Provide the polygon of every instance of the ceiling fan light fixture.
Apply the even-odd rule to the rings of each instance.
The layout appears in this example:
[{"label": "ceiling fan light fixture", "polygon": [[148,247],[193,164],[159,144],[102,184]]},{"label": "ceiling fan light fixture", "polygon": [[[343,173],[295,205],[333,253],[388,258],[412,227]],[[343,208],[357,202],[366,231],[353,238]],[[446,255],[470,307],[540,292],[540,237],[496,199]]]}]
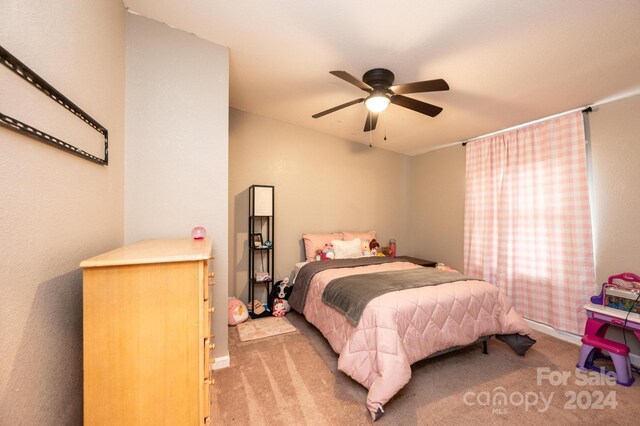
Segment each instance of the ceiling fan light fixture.
[{"label": "ceiling fan light fixture", "polygon": [[378,92],[378,93],[375,92],[365,100],[365,105],[369,111],[375,113],[379,113],[385,110],[388,106],[390,102],[390,98],[383,93]]}]

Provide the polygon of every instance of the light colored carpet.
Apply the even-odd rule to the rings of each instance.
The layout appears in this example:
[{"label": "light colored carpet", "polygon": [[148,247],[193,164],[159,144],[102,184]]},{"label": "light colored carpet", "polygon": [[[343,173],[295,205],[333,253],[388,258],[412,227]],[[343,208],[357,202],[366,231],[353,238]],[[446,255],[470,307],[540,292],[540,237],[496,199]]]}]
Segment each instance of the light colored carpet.
[{"label": "light colored carpet", "polygon": [[240,341],[243,342],[265,338],[288,333],[295,332],[296,328],[284,317],[264,317],[266,318],[250,319],[236,326]]},{"label": "light colored carpet", "polygon": [[[635,373],[636,382],[630,387],[597,383],[600,375],[589,376],[592,383],[584,383],[576,373],[579,347],[536,332],[537,342],[524,358],[518,356],[502,342],[492,339],[488,343],[489,355],[482,354],[480,345],[418,362],[412,366],[412,379],[385,407],[386,414],[374,425],[519,425],[637,425],[640,417],[640,377]],[[216,382],[212,389],[212,422],[216,425],[366,425],[372,423],[365,405],[367,390],[337,369],[337,356],[317,329],[296,313],[289,313],[286,317],[300,332],[241,343],[235,328],[229,328],[231,366],[214,372]],[[535,405],[526,406],[523,398],[534,400],[534,394],[538,399]],[[610,395],[615,398],[615,408],[603,398]],[[501,392],[510,398],[502,405]],[[566,380],[555,381],[563,374],[567,376]],[[543,396],[549,405],[542,403]]]}]

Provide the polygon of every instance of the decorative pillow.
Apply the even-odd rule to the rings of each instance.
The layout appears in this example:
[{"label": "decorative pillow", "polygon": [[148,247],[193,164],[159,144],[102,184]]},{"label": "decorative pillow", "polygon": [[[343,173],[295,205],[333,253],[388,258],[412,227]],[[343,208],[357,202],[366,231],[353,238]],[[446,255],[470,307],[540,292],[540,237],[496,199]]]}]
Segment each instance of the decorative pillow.
[{"label": "decorative pillow", "polygon": [[236,325],[245,321],[248,317],[248,311],[246,306],[243,302],[236,298],[231,297],[228,301],[228,325]]},{"label": "decorative pillow", "polygon": [[343,237],[341,233],[329,233],[325,234],[303,234],[302,237],[304,241],[306,261],[315,261],[316,249],[322,251],[326,244],[330,244],[334,240],[343,240]]},{"label": "decorative pillow", "polygon": [[363,232],[342,232],[342,239],[346,241],[348,241],[352,240],[356,238],[360,238],[361,240],[365,240],[370,241],[374,239],[376,239],[376,231],[371,230],[373,231]]},{"label": "decorative pillow", "polygon": [[332,241],[333,247],[335,254],[335,259],[341,259],[358,258],[363,256],[362,251],[362,241],[359,237],[349,241],[335,240]]}]

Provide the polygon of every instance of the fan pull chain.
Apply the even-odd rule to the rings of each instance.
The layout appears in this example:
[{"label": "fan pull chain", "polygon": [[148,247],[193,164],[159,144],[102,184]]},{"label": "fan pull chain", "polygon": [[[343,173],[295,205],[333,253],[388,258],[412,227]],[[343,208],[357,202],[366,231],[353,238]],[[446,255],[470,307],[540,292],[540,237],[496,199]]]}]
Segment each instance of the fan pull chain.
[{"label": "fan pull chain", "polygon": [[[372,136],[373,130],[371,130],[367,133],[369,133],[369,137],[370,141],[369,147],[371,148],[373,147],[372,142]],[[371,114],[368,114],[369,124],[369,128],[371,128],[372,119]]]}]

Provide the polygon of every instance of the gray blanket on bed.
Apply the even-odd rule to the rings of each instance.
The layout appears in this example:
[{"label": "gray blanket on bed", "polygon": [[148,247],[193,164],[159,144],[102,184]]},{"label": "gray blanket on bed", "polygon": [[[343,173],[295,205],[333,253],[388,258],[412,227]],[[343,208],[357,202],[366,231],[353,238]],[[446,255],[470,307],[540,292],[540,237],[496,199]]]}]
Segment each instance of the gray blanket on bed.
[{"label": "gray blanket on bed", "polygon": [[326,261],[319,261],[311,262],[303,266],[297,274],[289,301],[290,306],[299,313],[303,313],[304,307],[306,303],[306,298],[310,281],[317,273],[327,269],[338,268],[347,268],[392,262],[397,261],[402,261],[402,259],[398,259],[386,257],[363,257],[365,258],[347,259],[342,259]]},{"label": "gray blanket on bed", "polygon": [[476,278],[446,271],[442,271],[431,268],[418,268],[409,270],[389,271],[355,275],[334,279],[326,286],[322,296],[324,302],[344,315],[353,325],[357,325],[365,308],[371,300],[386,293],[427,286],[431,286],[458,281],[477,280]]}]

